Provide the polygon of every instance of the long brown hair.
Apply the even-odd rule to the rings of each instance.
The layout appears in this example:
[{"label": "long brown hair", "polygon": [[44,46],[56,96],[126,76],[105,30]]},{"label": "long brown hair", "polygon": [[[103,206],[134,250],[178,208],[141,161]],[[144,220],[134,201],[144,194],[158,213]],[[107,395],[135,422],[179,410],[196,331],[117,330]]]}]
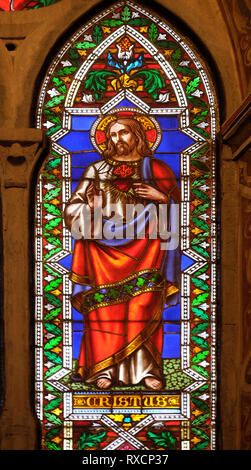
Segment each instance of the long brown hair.
[{"label": "long brown hair", "polygon": [[104,157],[106,158],[113,157],[116,153],[116,149],[114,144],[112,141],[110,134],[111,127],[115,124],[121,124],[127,126],[130,130],[136,137],[136,145],[137,151],[141,157],[148,156],[152,157],[152,152],[149,147],[145,132],[140,122],[135,119],[131,118],[118,118],[111,122],[107,127],[106,132],[107,144],[107,148],[104,152]]}]

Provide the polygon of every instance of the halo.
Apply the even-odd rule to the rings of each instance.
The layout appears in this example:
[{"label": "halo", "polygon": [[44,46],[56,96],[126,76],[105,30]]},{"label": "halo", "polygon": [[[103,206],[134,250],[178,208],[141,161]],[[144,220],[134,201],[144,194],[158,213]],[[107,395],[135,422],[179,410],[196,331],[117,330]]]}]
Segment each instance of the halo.
[{"label": "halo", "polygon": [[150,117],[145,115],[141,110],[133,108],[127,107],[122,107],[120,108],[116,108],[110,111],[107,115],[99,117],[93,124],[90,130],[90,138],[93,145],[96,150],[101,154],[106,150],[106,129],[109,124],[119,118],[131,118],[135,119],[140,122],[145,131],[147,141],[150,148],[153,152],[158,147],[161,141],[162,134],[160,125],[159,124],[154,117]]}]

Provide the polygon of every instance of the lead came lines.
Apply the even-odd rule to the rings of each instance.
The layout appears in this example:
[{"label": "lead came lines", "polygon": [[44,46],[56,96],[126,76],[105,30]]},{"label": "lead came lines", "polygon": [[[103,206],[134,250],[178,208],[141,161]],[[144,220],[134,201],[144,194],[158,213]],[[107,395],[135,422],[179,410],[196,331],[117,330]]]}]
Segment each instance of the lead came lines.
[{"label": "lead came lines", "polygon": [[[199,255],[188,249],[190,240],[188,236],[189,224],[189,214],[190,210],[189,201],[189,183],[186,177],[182,181],[182,189],[184,197],[184,201],[182,205],[182,225],[181,229],[184,254],[191,256],[194,260],[193,265],[185,271],[183,278],[182,316],[183,314],[182,329],[182,344],[183,366],[189,367],[189,350],[187,346],[189,343],[189,308],[190,298],[188,293],[190,277],[192,273],[199,269],[199,266],[204,266],[205,260]],[[66,294],[64,297],[64,342],[63,357],[65,358],[64,367],[71,367],[71,328],[67,323],[71,318],[70,294],[71,286],[66,280],[67,273],[64,277],[64,285],[63,289]],[[71,41],[66,44],[62,49],[49,70],[50,74],[52,74],[60,59],[66,51],[81,34],[92,25],[96,23],[119,5],[128,5],[141,12],[157,24],[157,19],[148,12],[130,2],[121,2],[114,7],[109,9],[97,16],[87,25],[72,37]],[[212,357],[211,367],[212,375],[212,424],[214,427],[215,407],[216,399],[215,394],[216,386],[214,381],[216,368],[215,360],[216,354],[215,350],[216,338],[216,326],[214,322],[215,316],[215,305],[212,305],[212,323],[211,327],[212,343],[211,353]],[[155,47],[143,36],[133,30],[135,37],[141,37],[141,44],[151,46],[147,47],[151,54],[156,55],[159,62],[165,73],[172,77],[172,71],[169,66],[168,62],[163,62],[163,57],[159,52],[155,53]],[[212,105],[210,110],[211,116],[212,136],[215,137],[215,122],[214,97],[211,93],[210,86],[206,73],[202,70],[200,73],[209,101]],[[66,157],[63,153],[64,169],[63,198],[65,200],[69,198],[71,192],[70,181],[70,153]],[[187,127],[189,123],[188,108],[186,108],[181,117],[181,128],[190,136],[197,139],[197,143],[195,143],[193,149],[202,147],[204,143],[203,137],[199,136],[193,131]],[[183,42],[179,36],[163,23],[159,21],[159,25],[176,39],[193,60],[199,70],[202,66],[188,46]],[[52,262],[53,268],[65,253],[70,251],[71,241],[70,235],[64,226],[63,237],[63,246],[65,251],[57,257],[53,257]],[[177,78],[172,78],[172,84],[175,88],[175,92],[178,98],[179,105],[187,106],[186,99],[183,88]],[[40,354],[43,350],[40,348],[41,342],[41,323],[37,328],[36,332],[38,349],[37,351],[38,377],[42,372]],[[212,279],[211,302],[216,302],[216,266],[212,263]],[[80,83],[75,79],[72,83],[67,96],[69,101],[73,102]],[[70,122],[72,111],[76,114],[81,114],[81,109],[70,108],[68,114],[65,114],[64,121],[64,125],[70,130]],[[212,223],[212,244],[211,260],[216,261],[216,241],[213,236],[216,231],[215,223]],[[184,176],[190,176],[189,161],[189,156],[192,152],[191,147],[185,156],[181,157],[187,159],[183,166]],[[37,263],[36,282],[38,292],[41,296],[41,284],[40,279],[42,266]],[[192,377],[192,374],[197,382],[187,387],[187,391],[198,387],[198,376],[200,375],[191,370],[185,372]],[[42,108],[44,98],[49,78],[48,76],[44,82],[42,91],[40,95],[40,113]],[[36,317],[42,319],[39,312],[42,312],[42,298],[36,298]],[[40,227],[37,230],[37,240],[41,241],[37,245],[36,253],[41,257],[42,250],[41,239],[39,239],[40,231]],[[64,448],[70,448],[72,444],[71,437],[66,432],[64,435],[65,441]],[[213,196],[211,210],[212,219],[215,219],[216,214],[215,200]],[[66,135],[62,129],[56,134],[51,137],[51,140],[58,140],[60,135]],[[187,401],[189,394],[186,394],[182,400],[184,410],[186,411],[188,405]],[[212,429],[211,440],[211,445],[213,449],[215,445],[215,431]],[[102,43],[96,49],[94,61],[102,51]],[[159,108],[162,114],[171,114],[171,108],[166,112],[163,108]],[[88,113],[97,113],[100,111],[89,108]],[[183,444],[184,448],[189,447],[189,442],[184,440]],[[87,72],[90,68],[88,60],[85,63]],[[37,217],[41,217],[40,208],[37,208]],[[92,66],[94,56],[90,55],[89,58]],[[136,426],[129,431],[136,434]],[[155,109],[144,111],[154,114]],[[131,27],[125,27],[125,31],[130,32]],[[60,151],[60,146],[58,146],[56,151]],[[161,420],[166,419],[161,414]],[[123,442],[124,434],[123,437],[118,438]],[[214,175],[214,166],[211,174]],[[42,114],[39,114],[38,121]],[[126,90],[128,94],[132,92]],[[41,402],[40,409],[42,415]],[[35,389],[39,391],[39,387]],[[148,415],[147,419],[151,419]]]}]

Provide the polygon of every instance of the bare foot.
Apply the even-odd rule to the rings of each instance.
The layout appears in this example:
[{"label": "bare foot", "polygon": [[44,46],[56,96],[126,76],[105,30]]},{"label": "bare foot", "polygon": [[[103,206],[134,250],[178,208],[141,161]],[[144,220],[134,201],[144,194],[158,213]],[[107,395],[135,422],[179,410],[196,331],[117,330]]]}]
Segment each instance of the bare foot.
[{"label": "bare foot", "polygon": [[111,385],[112,383],[110,379],[105,378],[101,378],[96,381],[96,383],[97,387],[101,389],[108,389]]},{"label": "bare foot", "polygon": [[156,390],[160,390],[162,388],[162,384],[161,380],[158,379],[154,377],[149,377],[145,378],[145,383],[146,387],[152,389]]}]

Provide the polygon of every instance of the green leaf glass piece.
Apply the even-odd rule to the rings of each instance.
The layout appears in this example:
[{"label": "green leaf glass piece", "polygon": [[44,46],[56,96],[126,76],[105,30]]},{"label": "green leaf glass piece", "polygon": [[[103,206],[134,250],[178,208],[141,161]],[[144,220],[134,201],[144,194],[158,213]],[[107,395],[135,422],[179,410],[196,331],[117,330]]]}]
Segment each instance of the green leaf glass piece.
[{"label": "green leaf glass piece", "polygon": [[191,243],[191,246],[193,250],[197,252],[203,256],[207,258],[209,257],[209,253],[201,247],[196,244]]},{"label": "green leaf glass piece", "polygon": [[209,231],[209,227],[207,223],[204,221],[198,218],[196,218],[192,217],[192,222],[193,220],[194,225],[203,230],[205,230]]},{"label": "green leaf glass piece", "polygon": [[61,127],[61,125],[59,125],[55,127],[52,127],[48,130],[46,132],[47,135],[50,135],[58,131]]},{"label": "green leaf glass piece", "polygon": [[123,21],[122,20],[114,19],[105,19],[107,20],[103,20],[102,19],[101,24],[108,27],[114,27],[119,26],[123,24]]},{"label": "green leaf glass piece", "polygon": [[123,292],[124,291],[128,293],[131,293],[129,292],[133,289],[133,285],[128,284],[124,284],[123,288]]},{"label": "green leaf glass piece", "polygon": [[193,427],[191,429],[192,433],[199,437],[200,438],[204,440],[207,440],[208,442],[209,437],[207,433],[204,431],[200,429]]},{"label": "green leaf glass piece", "polygon": [[137,280],[136,285],[139,287],[143,287],[146,281],[146,279],[142,278],[139,277]]},{"label": "green leaf glass piece", "polygon": [[[61,124],[61,120],[59,116],[55,113],[49,109],[44,109],[44,114],[45,114],[47,119],[52,122],[56,124]],[[47,168],[47,165],[46,166]]]},{"label": "green leaf glass piece", "polygon": [[199,333],[207,329],[209,325],[209,323],[207,322],[202,322],[204,323],[199,323],[194,327],[192,329],[192,334],[194,335]]},{"label": "green leaf glass piece", "polygon": [[44,291],[47,292],[55,289],[60,285],[62,281],[61,282],[61,278],[56,278],[58,279],[53,280],[48,284],[45,286]]},{"label": "green leaf glass piece", "polygon": [[202,450],[206,448],[209,444],[209,440],[205,441],[204,441],[195,445],[196,446],[193,446],[192,450]]},{"label": "green leaf glass piece", "polygon": [[[79,55],[76,49],[72,48],[70,48],[68,54],[69,54],[69,58],[71,61],[75,61],[77,60],[78,62],[79,58]],[[96,24],[95,26],[97,26]]]},{"label": "green leaf glass piece", "polygon": [[192,396],[191,401],[192,399],[193,404],[200,410],[207,412],[209,411],[209,407],[205,401],[198,398]]},{"label": "green leaf glass piece", "polygon": [[204,294],[200,294],[192,300],[192,305],[197,306],[195,305],[199,305],[203,303],[208,299],[209,295],[209,293],[202,293]]},{"label": "green leaf glass piece", "polygon": [[96,70],[89,72],[85,82],[85,88],[88,90],[97,92],[97,98],[106,88],[106,79],[112,77],[117,74],[111,70],[112,71],[99,70]]},{"label": "green leaf glass piece", "polygon": [[[192,105],[196,107],[197,108],[206,108],[208,107],[207,103],[202,100],[199,98],[192,96],[188,96],[188,98]],[[196,70],[195,73],[197,74]]]},{"label": "green leaf glass piece", "polygon": [[198,394],[198,396],[202,394],[205,391],[209,390],[210,386],[210,384],[209,383],[205,383],[205,384],[200,387],[200,388],[195,390],[195,391],[192,392],[192,396],[197,396]]},{"label": "green leaf glass piece", "polygon": [[203,136],[204,137],[208,139],[210,137],[208,132],[204,129],[203,129],[200,127],[191,126],[193,130],[197,132]]},{"label": "green leaf glass piece", "polygon": [[195,355],[192,359],[192,363],[200,363],[202,361],[208,356],[209,352],[210,351],[202,351]]},{"label": "green leaf glass piece", "polygon": [[180,48],[177,48],[172,54],[170,58],[170,62],[172,66],[174,66],[180,61],[182,54],[182,53]]},{"label": "green leaf glass piece", "polygon": [[197,345],[202,348],[204,348],[208,349],[208,343],[202,338],[197,336],[193,336],[193,334],[191,337],[193,342]]},{"label": "green leaf glass piece", "polygon": [[52,256],[57,253],[61,250],[61,247],[57,247],[55,248],[50,250],[44,257],[44,261],[46,261]]},{"label": "green leaf glass piece", "polygon": [[209,379],[209,375],[208,373],[203,367],[199,366],[193,364],[192,367],[192,369],[196,370],[199,373],[203,376],[207,378],[208,379]]},{"label": "green leaf glass piece", "polygon": [[200,176],[201,177],[195,179],[192,183],[192,188],[203,185],[204,184],[209,180],[209,174],[207,174]]},{"label": "green leaf glass piece", "polygon": [[192,423],[193,426],[200,426],[204,424],[206,420],[207,421],[209,419],[210,415],[209,413],[205,413],[205,414],[199,416],[194,419]]},{"label": "green leaf glass piece", "polygon": [[210,289],[208,284],[207,284],[201,279],[195,278],[197,277],[192,277],[192,281],[197,288],[198,286],[198,288],[206,291],[210,291],[208,290]]},{"label": "green leaf glass piece", "polygon": [[[176,71],[185,76],[192,76],[192,77],[196,76],[198,72],[194,69],[189,67],[183,66],[178,66],[177,68],[176,66]],[[189,96],[188,98],[190,98]]]},{"label": "green leaf glass piece", "polygon": [[44,349],[47,350],[53,349],[55,347],[59,345],[62,340],[62,336],[58,336],[56,337],[51,339],[45,344]]},{"label": "green leaf glass piece", "polygon": [[209,196],[203,191],[198,189],[193,189],[193,193],[196,197],[196,198],[205,202],[209,202],[210,200]]},{"label": "green leaf glass piece", "polygon": [[162,434],[157,434],[150,431],[147,434],[148,437],[159,447],[163,447],[169,450],[175,450],[176,446],[176,437],[171,434],[170,431],[164,432],[160,433]]},{"label": "green leaf glass piece", "polygon": [[149,94],[155,99],[157,98],[159,90],[165,87],[165,81],[164,79],[158,70],[141,70],[136,72],[133,76],[134,77],[142,77],[144,80],[144,87]]},{"label": "green leaf glass piece", "polygon": [[57,87],[58,87],[64,83],[62,80],[57,77],[53,77],[52,81],[54,86]]},{"label": "green leaf glass piece", "polygon": [[51,310],[45,315],[44,320],[47,321],[53,320],[55,318],[61,313],[61,307],[57,308]]},{"label": "green leaf glass piece", "polygon": [[56,296],[52,294],[45,292],[45,294],[44,294],[48,301],[52,304],[56,306],[61,306],[62,304],[61,300]]},{"label": "green leaf glass piece", "polygon": [[133,18],[135,19],[131,19],[127,22],[131,25],[136,26],[144,26],[148,25],[150,21],[144,18]]},{"label": "green leaf glass piece", "polygon": [[61,419],[55,415],[51,413],[47,412],[44,413],[45,417],[49,420],[48,421],[54,424],[59,425],[61,424]]},{"label": "green leaf glass piece", "polygon": [[192,210],[192,214],[193,216],[196,215],[200,215],[206,212],[209,207],[209,203],[203,203],[205,204],[201,204],[197,206]]},{"label": "green leaf glass piece", "polygon": [[116,299],[119,295],[119,291],[118,291],[115,289],[111,288],[108,292],[108,296],[114,299]]},{"label": "green leaf glass piece", "polygon": [[196,307],[192,307],[192,310],[195,315],[202,320],[208,320],[209,318],[208,314],[203,310]]},{"label": "green leaf glass piece", "polygon": [[158,29],[155,23],[151,23],[150,27],[149,25],[148,31],[149,39],[153,42],[157,39],[158,35]]},{"label": "green leaf glass piece", "polygon": [[87,447],[94,447],[96,446],[105,439],[106,435],[106,432],[103,432],[99,433],[83,433],[80,437],[79,441],[78,442],[78,450],[82,450],[86,448]]},{"label": "green leaf glass piece", "polygon": [[156,45],[160,48],[162,48],[168,50],[175,49],[177,47],[177,43],[173,41],[159,40],[157,42],[156,40]]},{"label": "green leaf glass piece", "polygon": [[186,88],[186,93],[189,94],[193,93],[198,87],[200,82],[200,77],[197,77],[193,79],[189,81],[189,82]]},{"label": "green leaf glass piece", "polygon": [[56,158],[49,160],[46,165],[46,170],[48,170],[49,172],[49,170],[57,168],[61,163],[61,158]]},{"label": "green leaf glass piece", "polygon": [[44,351],[44,354],[48,359],[56,364],[62,364],[62,358],[57,354],[51,351]]},{"label": "green leaf glass piece", "polygon": [[56,207],[52,204],[45,203],[44,206],[48,213],[52,214],[56,216],[60,216],[61,215],[61,211]]},{"label": "green leaf glass piece", "polygon": [[97,302],[101,302],[103,300],[104,296],[104,295],[99,293],[95,293],[94,296],[94,300]]},{"label": "green leaf glass piece", "polygon": [[60,335],[62,334],[60,328],[54,324],[52,323],[45,323],[44,326],[47,331],[55,335],[55,336]]},{"label": "green leaf glass piece", "polygon": [[192,153],[191,158],[194,159],[200,158],[203,155],[205,155],[209,149],[208,143],[206,146],[205,144],[203,148],[202,146],[199,150],[196,150],[196,152]]},{"label": "green leaf glass piece", "polygon": [[67,90],[66,85],[61,85],[63,86],[59,86],[58,89],[62,94],[66,94]]},{"label": "green leaf glass piece", "polygon": [[196,159],[200,157],[205,154],[208,151],[209,147],[207,143],[206,145],[201,148],[193,153],[192,153],[191,157],[192,159]]},{"label": "green leaf glass piece", "polygon": [[46,382],[44,384],[45,389],[50,392],[54,393],[58,393],[58,390],[50,384]]},{"label": "green leaf glass piece", "polygon": [[[56,277],[62,277],[62,275],[53,270],[51,267],[46,264],[44,264],[44,267],[48,274],[50,274]],[[46,234],[46,236],[48,235],[50,234]]]},{"label": "green leaf glass piece", "polygon": [[209,167],[204,163],[198,160],[192,159],[191,160],[191,164],[196,168],[201,171],[207,172],[209,171]]},{"label": "green leaf glass piece", "polygon": [[62,245],[62,242],[58,237],[52,236],[50,232],[45,232],[44,235],[48,242],[59,247],[63,246]]},{"label": "green leaf glass piece", "polygon": [[44,201],[48,201],[58,197],[58,195],[59,195],[61,191],[61,187],[57,187],[59,188],[54,188],[49,191],[45,194]]},{"label": "green leaf glass piece", "polygon": [[74,48],[81,50],[89,49],[97,46],[96,45],[96,44],[92,42],[84,41],[82,42],[78,42],[73,45]]},{"label": "green leaf glass piece", "polygon": [[77,67],[76,66],[73,66],[69,67],[65,67],[56,71],[55,74],[57,76],[68,76],[74,73],[77,69]]},{"label": "green leaf glass piece", "polygon": [[129,21],[131,16],[131,12],[129,7],[126,5],[123,9],[121,13],[121,20],[125,22]]},{"label": "green leaf glass piece", "polygon": [[203,232],[201,233],[200,233],[192,239],[191,243],[194,245],[197,245],[202,243],[207,240],[210,234],[208,233],[210,232]]},{"label": "green leaf glass piece", "polygon": [[[59,406],[62,402],[62,397],[58,398],[52,400],[48,403],[45,405],[44,410],[47,411],[53,410]],[[50,436],[53,437],[53,436],[54,435]],[[47,436],[48,438],[48,433]]]},{"label": "green leaf glass piece", "polygon": [[58,435],[61,431],[62,428],[60,427],[55,427],[57,428],[50,429],[46,434],[46,439],[51,439]]},{"label": "green leaf glass piece", "polygon": [[58,186],[59,187],[61,183],[60,179],[55,175],[46,171],[44,170],[46,169],[42,169],[41,172],[42,175],[44,179],[49,180],[54,186]]},{"label": "green leaf glass piece", "polygon": [[209,266],[210,265],[206,264],[204,266],[199,269],[199,270],[192,274],[195,276],[199,276],[206,272],[208,270]]},{"label": "green leaf glass piece", "polygon": [[94,40],[96,44],[99,44],[102,40],[102,30],[96,23],[93,28],[92,35]]},{"label": "green leaf glass piece", "polygon": [[58,105],[65,99],[65,95],[58,95],[60,96],[56,96],[49,100],[45,105],[46,109],[47,108],[53,107]]},{"label": "green leaf glass piece", "polygon": [[57,366],[52,367],[48,370],[47,371],[45,374],[45,379],[49,377],[60,370],[62,366],[61,365],[57,365]]},{"label": "green leaf glass piece", "polygon": [[46,441],[45,439],[45,445],[48,450],[61,450],[61,447],[54,442]]},{"label": "green leaf glass piece", "polygon": [[62,220],[60,216],[60,219],[59,217],[51,220],[45,225],[44,230],[49,230],[53,229],[59,225]]},{"label": "green leaf glass piece", "polygon": [[193,124],[191,125],[195,125],[202,122],[206,117],[207,116],[209,111],[207,110],[205,110],[197,114],[196,114],[195,119],[194,117],[191,123]]}]

